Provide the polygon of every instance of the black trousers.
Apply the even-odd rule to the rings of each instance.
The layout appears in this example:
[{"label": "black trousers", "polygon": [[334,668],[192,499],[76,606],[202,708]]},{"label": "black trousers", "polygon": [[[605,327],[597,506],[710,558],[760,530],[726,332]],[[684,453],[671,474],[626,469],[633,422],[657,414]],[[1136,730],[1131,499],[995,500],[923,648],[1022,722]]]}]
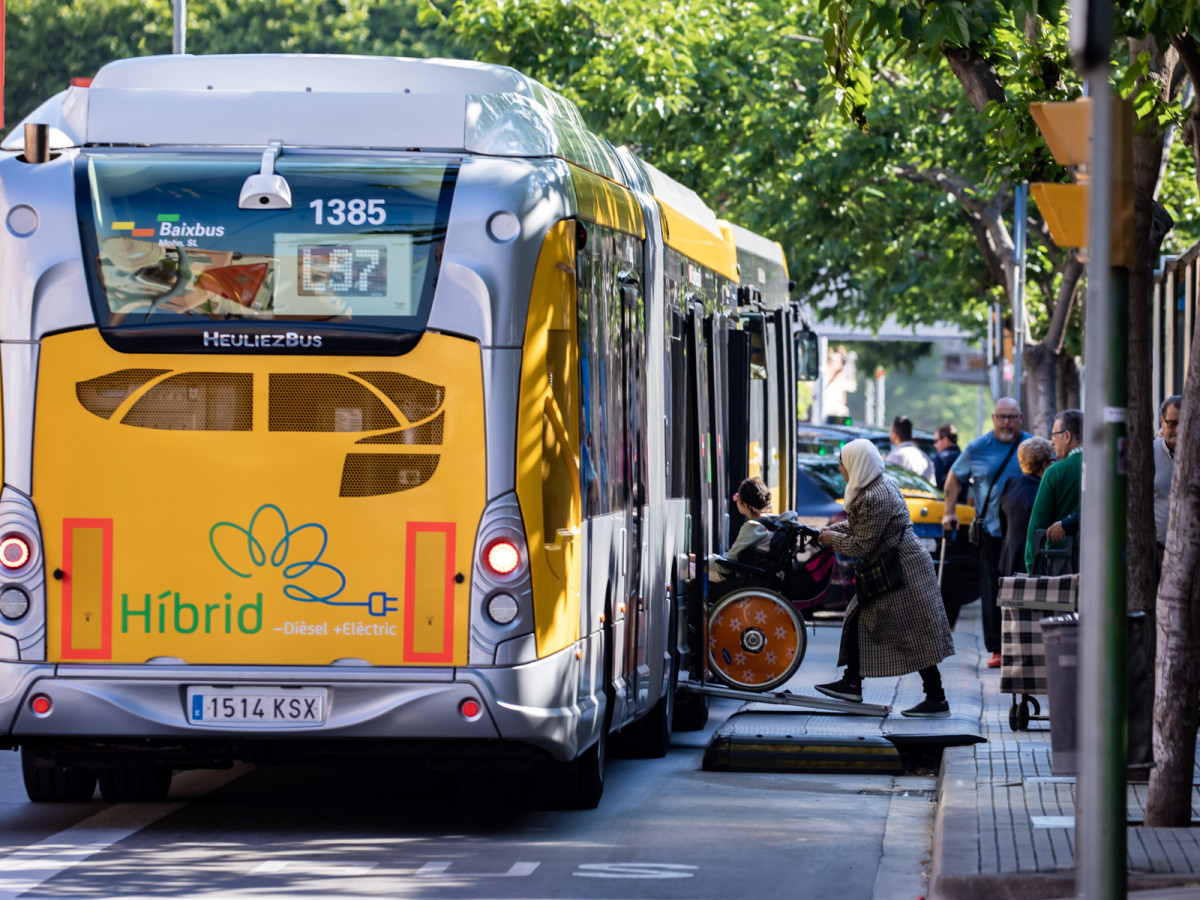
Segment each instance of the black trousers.
[{"label": "black trousers", "polygon": [[990,654],[999,653],[1001,649],[1002,619],[1000,610],[997,604],[1000,574],[999,563],[1001,547],[1003,542],[1002,538],[983,533],[980,548],[980,598],[985,647]]},{"label": "black trousers", "polygon": [[[860,685],[862,681],[861,672],[861,662],[858,633],[858,611],[856,610],[844,622],[841,649],[846,665],[845,680],[853,684]],[[946,699],[938,666],[935,664],[918,670],[927,698],[940,703]]]}]

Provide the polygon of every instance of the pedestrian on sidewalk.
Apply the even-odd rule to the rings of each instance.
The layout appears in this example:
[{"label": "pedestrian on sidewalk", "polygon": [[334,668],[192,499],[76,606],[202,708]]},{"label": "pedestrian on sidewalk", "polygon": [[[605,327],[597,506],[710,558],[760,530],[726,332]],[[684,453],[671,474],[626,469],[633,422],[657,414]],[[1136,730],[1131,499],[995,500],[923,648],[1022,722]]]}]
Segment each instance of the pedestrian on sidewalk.
[{"label": "pedestrian on sidewalk", "polygon": [[999,585],[999,559],[1002,542],[998,500],[1007,479],[1020,475],[1021,469],[1015,452],[1020,443],[1033,436],[1021,429],[1022,411],[1014,398],[1001,398],[996,404],[992,417],[993,430],[971,442],[954,463],[945,483],[945,511],[942,527],[949,532],[958,528],[958,519],[955,511],[962,484],[972,478],[975,503],[980,561],[980,598],[985,647],[991,655],[987,663],[988,668],[999,668],[1001,664],[1001,617],[996,601]]},{"label": "pedestrian on sidewalk", "polygon": [[1053,451],[1050,442],[1040,437],[1033,437],[1019,444],[1017,454],[1023,475],[1007,480],[1000,501],[1000,513],[1003,537],[1000,555],[999,568],[1002,577],[1023,574],[1028,571],[1024,556],[1030,516],[1045,472],[1053,462]]},{"label": "pedestrian on sidewalk", "polygon": [[907,416],[897,416],[892,422],[889,438],[893,448],[885,458],[885,462],[898,465],[910,471],[933,484],[935,477],[934,463],[912,440],[913,425]]},{"label": "pedestrian on sidewalk", "polygon": [[1160,435],[1153,443],[1153,454],[1155,469],[1153,489],[1158,566],[1160,574],[1165,547],[1169,515],[1169,498],[1181,411],[1181,395],[1171,395],[1160,405]]},{"label": "pedestrian on sidewalk", "polygon": [[932,460],[935,471],[936,484],[939,489],[943,489],[951,467],[961,453],[958,443],[958,432],[956,427],[949,422],[938,427],[935,432],[934,448],[938,451]]},{"label": "pedestrian on sidewalk", "polygon": [[[1051,439],[1057,461],[1047,471],[1039,488],[1029,520],[1024,553],[1026,571],[1033,573],[1035,555],[1038,549],[1037,534],[1038,530],[1048,530],[1050,526],[1079,511],[1081,507],[1082,465],[1082,435],[1083,413],[1077,409],[1065,409],[1057,415],[1052,426]],[[1047,571],[1041,574],[1054,575],[1069,574],[1077,568],[1071,560],[1062,560],[1070,571]],[[1046,549],[1060,549],[1052,540]]]},{"label": "pedestrian on sidewalk", "polygon": [[[892,677],[919,671],[926,699],[901,714],[912,717],[944,717],[950,714],[937,663],[955,652],[931,557],[915,536],[908,507],[895,484],[884,473],[884,462],[876,447],[867,439],[856,439],[842,448],[839,466],[846,483],[844,500],[847,518],[821,531],[819,543],[844,555],[860,559],[858,592],[849,604],[843,626],[838,664],[847,668],[839,681],[815,686],[822,694],[851,702],[862,702],[863,677]],[[899,571],[889,574],[889,588],[866,599],[862,570],[874,561],[896,559]]]}]

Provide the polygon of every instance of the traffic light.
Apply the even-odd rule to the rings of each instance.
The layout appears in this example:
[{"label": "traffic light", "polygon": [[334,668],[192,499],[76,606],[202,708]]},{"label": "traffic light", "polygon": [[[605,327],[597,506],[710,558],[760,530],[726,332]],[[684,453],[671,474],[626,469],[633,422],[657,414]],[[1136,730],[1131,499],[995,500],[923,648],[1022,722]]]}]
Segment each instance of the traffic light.
[{"label": "traffic light", "polygon": [[[1030,111],[1056,161],[1072,170],[1073,184],[1034,183],[1029,186],[1056,244],[1063,247],[1086,247],[1088,242],[1092,116],[1091,99],[1086,98],[1070,102],[1030,103]],[[1133,265],[1133,239],[1134,217],[1132,159],[1133,114],[1131,105],[1126,101],[1113,98],[1112,161],[1112,224],[1111,265],[1128,266]]]}]

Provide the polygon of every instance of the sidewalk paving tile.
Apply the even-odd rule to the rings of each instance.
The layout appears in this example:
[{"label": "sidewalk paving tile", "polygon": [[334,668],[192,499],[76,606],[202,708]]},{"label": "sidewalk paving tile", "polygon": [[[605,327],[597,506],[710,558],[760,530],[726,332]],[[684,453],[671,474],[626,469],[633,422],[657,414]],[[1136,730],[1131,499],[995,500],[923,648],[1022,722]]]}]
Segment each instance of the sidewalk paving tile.
[{"label": "sidewalk paving tile", "polygon": [[[1049,900],[1074,896],[1074,848],[1075,778],[1051,773],[1050,731],[1047,721],[1031,721],[1029,730],[1013,731],[1008,722],[1012,696],[999,693],[999,671],[984,668],[978,604],[964,608],[956,628],[956,647],[965,648],[975,641],[976,654],[960,652],[955,676],[978,679],[982,734],[988,743],[945,748],[939,778],[939,799],[929,900],[1000,898],[1007,900]],[[1193,785],[1193,828],[1149,828],[1141,824],[1148,792],[1147,784],[1136,783],[1127,789],[1128,820],[1127,863],[1130,896],[1148,900],[1200,897],[1200,789]],[[1038,697],[1043,715],[1049,712],[1048,698]],[[1195,781],[1200,785],[1200,754]]]}]

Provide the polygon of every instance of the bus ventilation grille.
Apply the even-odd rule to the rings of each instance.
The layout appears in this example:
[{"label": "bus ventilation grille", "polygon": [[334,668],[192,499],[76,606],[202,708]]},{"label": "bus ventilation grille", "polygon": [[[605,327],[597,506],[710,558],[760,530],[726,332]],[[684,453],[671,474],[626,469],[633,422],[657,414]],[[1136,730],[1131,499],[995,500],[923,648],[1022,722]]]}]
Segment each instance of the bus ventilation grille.
[{"label": "bus ventilation grille", "polygon": [[244,373],[200,373],[176,374],[150,387],[132,406],[122,420],[122,424],[162,430],[213,431],[250,431],[252,427],[252,375]]},{"label": "bus ventilation grille", "polygon": [[126,369],[77,383],[76,388],[77,397],[82,406],[94,415],[107,420],[127,397],[139,389],[147,382],[170,371],[162,369]]},{"label": "bus ventilation grille", "polygon": [[340,497],[359,497],[383,495],[411,489],[426,483],[433,476],[440,460],[440,455],[363,453],[351,453],[346,456],[341,482]]},{"label": "bus ventilation grille", "polygon": [[[355,372],[348,375],[321,373],[271,373],[268,378],[268,430],[273,432],[322,433],[386,432],[358,438],[356,444],[382,448],[347,454],[344,463],[339,493],[343,497],[379,496],[409,490],[429,482],[438,466],[440,454],[423,452],[386,452],[393,447],[421,448],[442,446],[445,426],[445,387],[393,372]],[[93,414],[106,420],[126,406],[121,424],[163,430],[249,431],[253,429],[253,374],[247,373],[196,372],[171,374],[167,369],[125,369],[75,384],[80,405]]]}]

